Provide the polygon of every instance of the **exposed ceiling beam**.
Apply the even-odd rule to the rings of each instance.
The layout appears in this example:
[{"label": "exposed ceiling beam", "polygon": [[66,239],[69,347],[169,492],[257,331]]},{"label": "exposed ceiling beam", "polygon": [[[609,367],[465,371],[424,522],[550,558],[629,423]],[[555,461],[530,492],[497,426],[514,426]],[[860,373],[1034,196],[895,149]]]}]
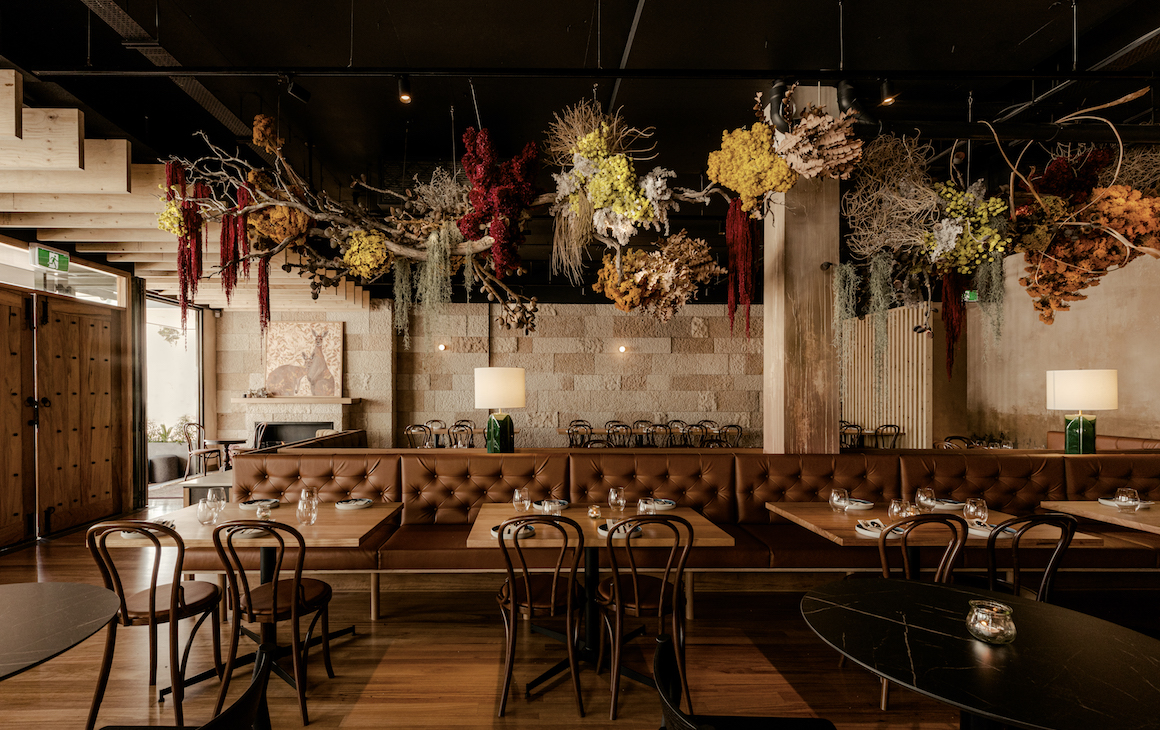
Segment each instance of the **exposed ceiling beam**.
[{"label": "exposed ceiling beam", "polygon": [[0,69],[0,139],[22,138],[23,76],[17,69]]},{"label": "exposed ceiling beam", "polygon": [[84,141],[85,168],[73,170],[4,170],[0,177],[0,193],[28,193],[87,194],[92,193],[125,194],[131,191],[130,154],[130,143],[126,140],[107,139],[91,139]]},{"label": "exposed ceiling beam", "polygon": [[73,171],[85,169],[84,116],[79,109],[45,109],[23,108],[22,113],[21,138],[12,137],[0,139],[0,170],[29,170],[33,171],[50,170]]}]

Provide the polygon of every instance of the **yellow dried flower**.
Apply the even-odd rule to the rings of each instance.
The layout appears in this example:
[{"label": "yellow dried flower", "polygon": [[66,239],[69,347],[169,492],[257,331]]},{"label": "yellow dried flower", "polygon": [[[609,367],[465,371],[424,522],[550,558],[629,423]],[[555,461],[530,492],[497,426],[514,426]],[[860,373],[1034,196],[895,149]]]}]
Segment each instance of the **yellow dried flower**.
[{"label": "yellow dried flower", "polygon": [[796,183],[798,176],[781,157],[774,152],[772,131],[764,123],[755,123],[751,129],[741,128],[722,134],[722,148],[709,154],[707,175],[712,181],[730,188],[741,197],[743,210],[749,211],[755,208],[762,197],[769,192],[786,192]]},{"label": "yellow dried flower", "polygon": [[[186,234],[183,217],[180,210],[180,203],[176,200],[163,200],[163,208],[158,214],[158,229],[169,232],[178,237],[182,237]],[[165,189],[164,185],[157,186],[164,191]],[[176,192],[176,185],[174,189]]]},{"label": "yellow dried flower", "polygon": [[371,279],[385,272],[389,267],[389,253],[386,246],[386,238],[380,231],[368,231],[360,229],[350,234],[348,238],[348,245],[343,257],[344,262],[352,274],[363,279]]}]

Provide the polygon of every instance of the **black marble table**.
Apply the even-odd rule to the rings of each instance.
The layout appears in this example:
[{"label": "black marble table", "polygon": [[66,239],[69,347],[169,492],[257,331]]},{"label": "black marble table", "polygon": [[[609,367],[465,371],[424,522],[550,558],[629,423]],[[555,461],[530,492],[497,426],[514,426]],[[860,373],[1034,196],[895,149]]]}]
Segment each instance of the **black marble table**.
[{"label": "black marble table", "polygon": [[84,641],[106,625],[117,614],[119,602],[114,593],[102,587],[85,584],[56,582],[0,584],[0,681],[43,663]]},{"label": "black marble table", "polygon": [[[1128,629],[1074,611],[1005,594],[928,582],[876,579],[841,580],[810,591],[801,602],[803,618],[824,641],[855,662],[890,681],[963,710],[963,727],[974,727],[991,720],[1022,728],[1062,730],[1102,730],[1160,728],[1160,642]],[[1018,634],[1013,644],[997,647],[972,638],[965,625],[970,599],[989,598],[1011,606]]]}]

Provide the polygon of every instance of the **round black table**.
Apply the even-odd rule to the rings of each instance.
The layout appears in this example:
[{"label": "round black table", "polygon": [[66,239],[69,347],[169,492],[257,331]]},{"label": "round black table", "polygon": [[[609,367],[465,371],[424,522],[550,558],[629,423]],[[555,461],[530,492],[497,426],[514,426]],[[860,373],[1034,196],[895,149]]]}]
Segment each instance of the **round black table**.
[{"label": "round black table", "polygon": [[[1100,730],[1160,728],[1160,641],[1108,622],[1067,609],[1008,595],[958,586],[880,579],[848,579],[812,589],[802,600],[801,609],[806,622],[829,645],[867,669],[898,684],[963,710],[963,726],[977,726],[976,718],[1027,728],[1061,730]],[[997,647],[972,638],[965,625],[970,599],[989,598],[1011,606],[1018,634],[1013,644]]]},{"label": "round black table", "polygon": [[0,681],[43,663],[87,639],[107,624],[116,615],[120,603],[114,593],[102,587],[76,583],[43,582],[0,585]]}]

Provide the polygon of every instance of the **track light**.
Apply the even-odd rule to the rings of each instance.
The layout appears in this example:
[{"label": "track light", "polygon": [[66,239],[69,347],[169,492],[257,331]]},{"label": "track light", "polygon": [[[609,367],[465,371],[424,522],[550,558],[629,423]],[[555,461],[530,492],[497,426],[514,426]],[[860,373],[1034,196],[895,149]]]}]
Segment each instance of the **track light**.
[{"label": "track light", "polygon": [[880,106],[889,106],[894,104],[898,96],[893,87],[889,79],[884,79],[881,84],[881,89]]},{"label": "track light", "polygon": [[398,77],[398,95],[400,102],[407,104],[411,103],[412,99],[409,80],[409,76],[405,74]]},{"label": "track light", "polygon": [[292,78],[290,78],[287,83],[287,92],[291,97],[295,98],[304,103],[308,103],[311,96],[311,92],[299,84]]},{"label": "track light", "polygon": [[773,83],[769,97],[770,103],[769,113],[770,121],[774,128],[784,133],[789,131],[789,124],[782,114],[782,105],[788,86],[784,80],[779,79]]}]

